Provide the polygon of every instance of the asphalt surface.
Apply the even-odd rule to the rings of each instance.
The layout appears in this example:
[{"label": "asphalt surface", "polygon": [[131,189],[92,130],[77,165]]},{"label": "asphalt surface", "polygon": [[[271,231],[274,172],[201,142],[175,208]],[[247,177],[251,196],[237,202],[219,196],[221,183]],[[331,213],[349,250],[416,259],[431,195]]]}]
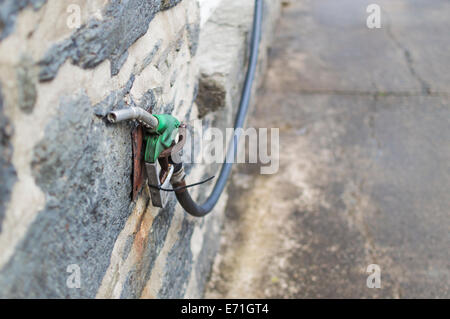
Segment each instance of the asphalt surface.
[{"label": "asphalt surface", "polygon": [[[233,178],[221,248],[205,296],[213,298],[381,298],[450,298],[450,2],[445,0],[376,0],[382,9],[380,29],[368,29],[366,7],[375,1],[353,0],[286,1],[272,50],[270,64],[264,85],[257,98],[257,104],[248,120],[249,127],[280,127],[280,169],[276,175],[260,175],[259,165],[238,165]],[[369,275],[366,271],[369,264],[378,264],[381,270],[381,288],[368,288],[366,282]]]}]

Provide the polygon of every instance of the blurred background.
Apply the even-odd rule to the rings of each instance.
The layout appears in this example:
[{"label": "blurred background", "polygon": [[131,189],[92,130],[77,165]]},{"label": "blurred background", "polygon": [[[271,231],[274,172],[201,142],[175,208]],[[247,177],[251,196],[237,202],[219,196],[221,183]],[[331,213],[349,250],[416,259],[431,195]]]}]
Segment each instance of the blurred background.
[{"label": "blurred background", "polygon": [[[280,171],[273,175],[260,175],[257,165],[238,165],[226,211],[227,217],[221,251],[206,295],[212,297],[331,298],[450,298],[450,96],[450,19],[450,2],[442,0],[400,0],[378,1],[350,0],[298,0],[285,1],[269,59],[269,68],[262,88],[258,93],[256,105],[248,121],[248,127],[280,127]],[[366,281],[373,270],[367,267],[372,264],[378,265],[381,273],[381,288],[369,289]],[[374,12],[370,4],[376,4],[380,9],[380,27],[370,28]]]}]

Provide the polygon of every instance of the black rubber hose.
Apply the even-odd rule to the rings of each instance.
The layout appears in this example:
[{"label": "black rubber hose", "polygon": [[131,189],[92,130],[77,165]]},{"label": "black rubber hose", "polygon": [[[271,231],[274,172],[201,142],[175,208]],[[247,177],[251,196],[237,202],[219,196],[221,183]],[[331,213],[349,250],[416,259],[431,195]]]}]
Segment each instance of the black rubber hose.
[{"label": "black rubber hose", "polygon": [[[230,143],[226,158],[217,181],[212,192],[204,204],[200,205],[196,204],[191,197],[187,189],[176,192],[176,196],[178,201],[187,213],[196,217],[203,217],[212,211],[219,199],[226,185],[228,179],[231,173],[232,166],[236,155],[239,139],[241,134],[241,130],[236,130],[243,128],[249,106],[258,59],[258,54],[262,27],[263,5],[262,0],[255,0],[255,3],[251,44],[250,57],[245,81],[240,101],[238,112],[235,120],[235,132],[234,137]],[[182,186],[186,182],[182,182],[172,186],[176,187]]]}]

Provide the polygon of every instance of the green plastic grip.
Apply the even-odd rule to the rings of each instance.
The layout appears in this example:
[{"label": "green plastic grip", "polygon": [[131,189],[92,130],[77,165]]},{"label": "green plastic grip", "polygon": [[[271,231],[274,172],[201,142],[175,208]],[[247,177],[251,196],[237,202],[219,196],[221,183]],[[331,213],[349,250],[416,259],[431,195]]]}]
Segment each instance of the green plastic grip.
[{"label": "green plastic grip", "polygon": [[167,114],[162,114],[158,115],[154,115],[158,120],[158,126],[155,132],[151,134],[145,136],[146,144],[145,157],[145,161],[151,163],[155,163],[162,151],[172,146],[172,144],[177,134],[180,123],[176,118],[171,115]]}]

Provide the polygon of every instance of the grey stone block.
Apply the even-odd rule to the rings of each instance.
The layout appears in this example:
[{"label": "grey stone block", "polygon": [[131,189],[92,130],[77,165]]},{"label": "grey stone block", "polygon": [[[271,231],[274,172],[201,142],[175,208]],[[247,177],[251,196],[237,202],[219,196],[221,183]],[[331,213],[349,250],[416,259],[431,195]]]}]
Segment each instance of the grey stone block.
[{"label": "grey stone block", "polygon": [[3,113],[3,99],[0,86],[0,181],[1,179],[0,188],[0,233],[2,230],[2,224],[5,214],[6,206],[10,197],[12,188],[17,179],[16,171],[12,163],[11,164],[13,149],[10,140],[13,134],[13,127],[8,118]]},{"label": "grey stone block", "polygon": [[62,64],[69,58],[72,63],[85,69],[94,68],[107,59],[111,61],[111,75],[113,76],[118,74],[127,57],[127,50],[133,43],[147,32],[150,22],[154,17],[157,12],[168,9],[177,4],[182,0],[160,1],[162,0],[129,0],[125,1],[113,0],[107,5],[104,11],[104,17],[102,21],[95,19],[91,20],[72,35],[69,39],[65,40],[60,43],[53,46],[46,54],[44,58],[40,63],[41,69],[39,77],[41,81],[50,81],[55,77]]}]

